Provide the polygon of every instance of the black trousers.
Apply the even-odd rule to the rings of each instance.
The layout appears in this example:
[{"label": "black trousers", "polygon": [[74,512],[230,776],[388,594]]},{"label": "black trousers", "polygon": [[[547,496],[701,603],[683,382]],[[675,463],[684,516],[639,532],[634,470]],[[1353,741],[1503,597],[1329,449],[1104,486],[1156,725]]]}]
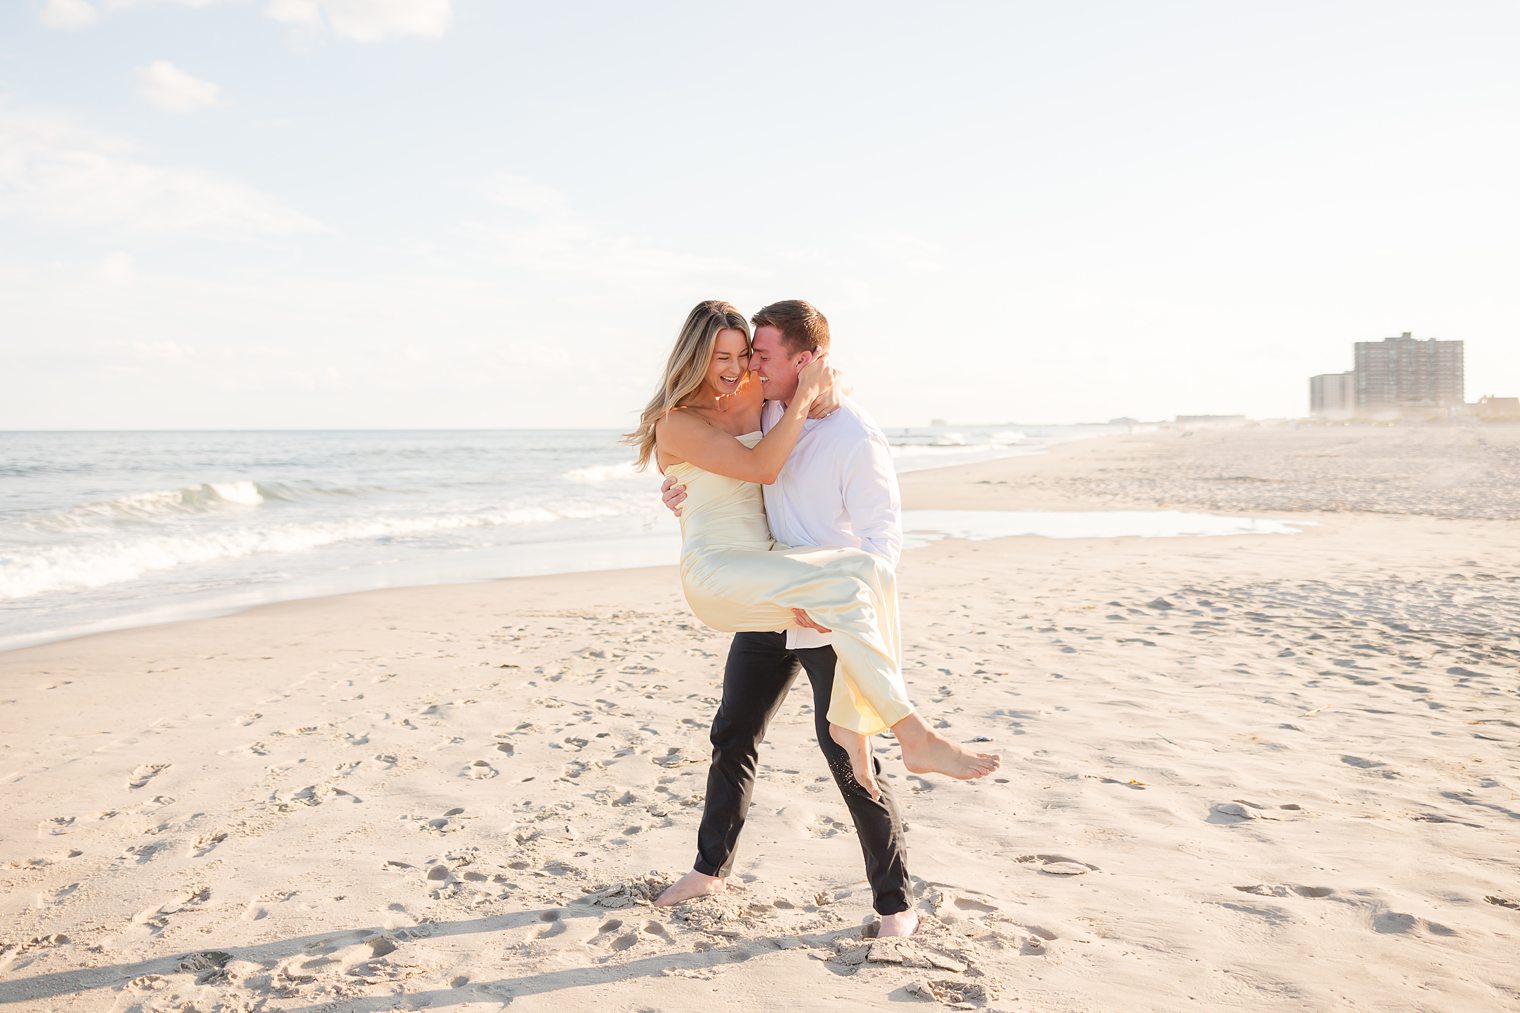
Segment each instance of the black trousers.
[{"label": "black trousers", "polygon": [[861,845],[876,912],[887,916],[911,908],[902,822],[878,760],[875,765],[882,798],[875,801],[853,778],[847,754],[830,738],[827,714],[836,668],[836,656],[832,647],[787,650],[784,633],[737,633],[732,642],[725,670],[722,699],[710,733],[713,750],[703,817],[699,831],[696,870],[708,876],[728,876],[750,803],[756,772],[758,749],[769,724],[789,690],[800,667],[807,672],[813,688],[816,737],[849,810]]}]

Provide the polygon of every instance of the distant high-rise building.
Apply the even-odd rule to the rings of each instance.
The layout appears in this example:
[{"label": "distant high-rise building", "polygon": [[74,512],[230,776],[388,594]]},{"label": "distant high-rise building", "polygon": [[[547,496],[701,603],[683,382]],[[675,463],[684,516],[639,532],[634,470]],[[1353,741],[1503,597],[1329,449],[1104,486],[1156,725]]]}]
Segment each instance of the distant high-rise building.
[{"label": "distant high-rise building", "polygon": [[1355,372],[1347,372],[1317,375],[1310,378],[1311,414],[1316,417],[1333,418],[1350,418],[1355,414],[1356,400]]},{"label": "distant high-rise building", "polygon": [[1399,336],[1386,338],[1380,342],[1355,342],[1355,406],[1358,413],[1435,408],[1463,404],[1465,400],[1463,342],[1413,338],[1408,331]]}]

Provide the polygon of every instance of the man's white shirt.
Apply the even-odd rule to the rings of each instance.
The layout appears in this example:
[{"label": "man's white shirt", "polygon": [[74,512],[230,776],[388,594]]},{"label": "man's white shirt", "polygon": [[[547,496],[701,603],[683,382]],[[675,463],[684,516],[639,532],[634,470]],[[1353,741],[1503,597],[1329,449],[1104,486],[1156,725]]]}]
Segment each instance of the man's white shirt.
[{"label": "man's white shirt", "polygon": [[[897,567],[902,547],[900,494],[889,446],[883,433],[854,402],[844,398],[840,408],[826,419],[807,419],[803,433],[774,483],[762,487],[770,530],[775,540],[789,546],[861,548]],[[829,646],[832,638],[812,630],[788,629],[787,649]],[[779,402],[766,401],[762,411],[762,431],[768,432],[785,410]]]}]

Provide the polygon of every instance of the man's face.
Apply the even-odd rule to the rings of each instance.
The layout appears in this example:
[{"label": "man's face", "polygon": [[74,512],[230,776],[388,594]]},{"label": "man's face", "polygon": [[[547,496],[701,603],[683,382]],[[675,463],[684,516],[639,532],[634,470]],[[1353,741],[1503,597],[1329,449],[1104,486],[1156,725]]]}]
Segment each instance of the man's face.
[{"label": "man's face", "polygon": [[754,349],[749,368],[760,378],[765,399],[788,402],[795,393],[798,382],[798,370],[813,358],[811,352],[790,353],[783,342],[780,330],[774,326],[763,325],[755,328],[752,345]]}]

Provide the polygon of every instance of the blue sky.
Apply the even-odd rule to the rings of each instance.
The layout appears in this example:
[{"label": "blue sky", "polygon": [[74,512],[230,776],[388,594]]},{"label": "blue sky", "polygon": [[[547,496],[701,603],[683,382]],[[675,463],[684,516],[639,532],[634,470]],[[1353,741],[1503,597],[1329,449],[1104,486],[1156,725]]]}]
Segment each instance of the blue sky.
[{"label": "blue sky", "polygon": [[1520,8],[1510,3],[781,4],[525,5],[466,0],[19,0],[0,10],[0,428],[626,426],[647,398],[676,329],[695,300],[727,297],[749,312],[774,298],[809,297],[827,313],[858,397],[884,424],[1073,421],[1196,413],[1303,414],[1309,374],[1351,368],[1351,343],[1401,333],[1467,340],[1468,394],[1520,394],[1520,135]]}]

